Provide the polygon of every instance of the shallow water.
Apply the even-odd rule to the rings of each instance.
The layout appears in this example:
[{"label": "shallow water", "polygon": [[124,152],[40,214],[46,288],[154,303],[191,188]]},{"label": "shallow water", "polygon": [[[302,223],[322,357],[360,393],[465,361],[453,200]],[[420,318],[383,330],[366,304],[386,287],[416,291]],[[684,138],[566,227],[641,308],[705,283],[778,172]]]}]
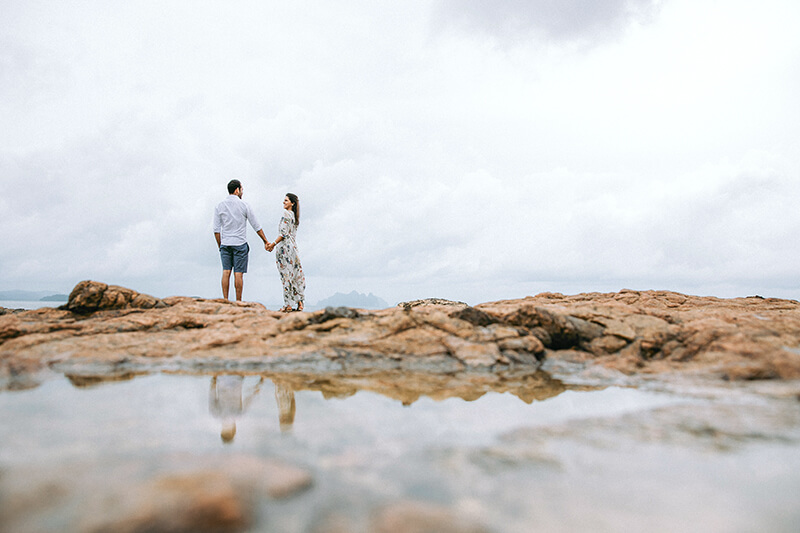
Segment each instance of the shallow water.
[{"label": "shallow water", "polygon": [[426,502],[487,531],[678,531],[797,531],[800,524],[800,405],[795,398],[772,398],[733,388],[718,393],[664,392],[614,387],[548,392],[543,400],[526,402],[510,392],[478,392],[473,401],[433,393],[402,401],[379,392],[392,390],[392,376],[369,376],[363,379],[301,379],[283,375],[199,376],[160,374],[108,382],[77,378],[56,378],[28,391],[0,392],[0,503],[0,529],[42,531],[99,530],[110,521],[108,507],[100,504],[100,494],[121,494],[178,467],[219,471],[221,459],[243,457],[275,460],[309,471],[314,485],[283,499],[259,498],[248,531],[332,531],[342,523],[347,531],[367,531],[377,510],[396,502]]}]

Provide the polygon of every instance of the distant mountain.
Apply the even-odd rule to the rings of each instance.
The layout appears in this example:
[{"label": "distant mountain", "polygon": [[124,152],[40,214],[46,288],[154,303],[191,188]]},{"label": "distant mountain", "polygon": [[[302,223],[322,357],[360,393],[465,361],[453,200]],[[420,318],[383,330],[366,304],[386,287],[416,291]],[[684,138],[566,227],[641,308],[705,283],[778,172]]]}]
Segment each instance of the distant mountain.
[{"label": "distant mountain", "polygon": [[[54,296],[53,291],[37,291],[15,290],[8,291],[0,291],[0,300],[23,301],[46,301],[42,298]],[[64,301],[68,300],[65,296]]]},{"label": "distant mountain", "polygon": [[354,290],[348,294],[344,294],[338,292],[332,296],[318,302],[316,307],[322,308],[331,306],[334,307],[341,307],[339,306],[367,309],[383,309],[389,307],[388,303],[379,297],[371,293],[367,294],[361,294]]},{"label": "distant mountain", "polygon": [[68,302],[69,296],[65,294],[54,294],[52,295],[46,296],[39,299],[39,301],[52,302]]}]

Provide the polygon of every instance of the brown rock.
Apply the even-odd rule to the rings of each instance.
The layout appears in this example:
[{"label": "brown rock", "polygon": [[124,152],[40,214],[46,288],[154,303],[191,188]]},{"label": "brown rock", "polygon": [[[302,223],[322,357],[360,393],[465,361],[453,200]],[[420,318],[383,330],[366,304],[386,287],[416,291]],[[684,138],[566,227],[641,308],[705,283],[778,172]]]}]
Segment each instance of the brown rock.
[{"label": "brown rock", "polygon": [[535,297],[486,303],[471,308],[463,303],[429,299],[378,311],[331,308],[314,312],[279,314],[256,304],[235,304],[227,301],[175,297],[162,301],[125,288],[87,281],[77,285],[64,309],[45,309],[0,315],[0,388],[28,385],[49,368],[76,376],[82,375],[81,366],[105,367],[110,374],[153,371],[163,367],[191,371],[235,367],[238,363],[255,372],[287,367],[331,373],[357,368],[370,370],[413,369],[444,373],[468,370],[500,372],[520,367],[535,370],[544,357],[567,360],[557,354],[566,351],[571,361],[579,359],[628,373],[680,372],[729,379],[791,379],[800,377],[800,302],[759,298],[724,299],[688,296],[666,291],[623,291],[619,293],[566,295],[547,293]]},{"label": "brown rock", "polygon": [[589,351],[595,354],[600,355],[617,352],[626,347],[631,339],[627,339],[613,334],[607,334],[592,340],[589,345]]},{"label": "brown rock", "polygon": [[89,281],[82,281],[76,285],[70,294],[66,307],[69,309],[79,309],[83,308],[90,309],[94,309],[98,308],[108,285],[104,283]]},{"label": "brown rock", "polygon": [[101,310],[133,308],[145,309],[166,307],[165,303],[160,299],[122,287],[88,280],[78,283],[71,293],[67,303],[63,308],[78,313],[89,313]]}]

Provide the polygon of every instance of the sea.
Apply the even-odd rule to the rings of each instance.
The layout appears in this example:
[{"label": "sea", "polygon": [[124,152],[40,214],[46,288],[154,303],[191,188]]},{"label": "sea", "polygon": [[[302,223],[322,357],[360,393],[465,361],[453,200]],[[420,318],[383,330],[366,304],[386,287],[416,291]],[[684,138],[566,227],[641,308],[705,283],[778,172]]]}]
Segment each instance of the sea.
[{"label": "sea", "polygon": [[38,309],[44,307],[57,307],[66,303],[66,301],[38,301],[16,300],[0,300],[0,306],[9,309],[23,309],[27,310],[34,309]]}]

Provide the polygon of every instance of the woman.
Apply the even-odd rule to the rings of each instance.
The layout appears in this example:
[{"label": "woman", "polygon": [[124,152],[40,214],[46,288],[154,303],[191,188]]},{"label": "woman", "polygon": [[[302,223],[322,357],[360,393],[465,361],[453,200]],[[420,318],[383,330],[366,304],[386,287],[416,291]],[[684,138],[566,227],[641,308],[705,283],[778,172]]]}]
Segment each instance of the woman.
[{"label": "woman", "polygon": [[270,251],[276,248],[276,261],[283,286],[284,307],[279,310],[285,312],[292,312],[296,304],[298,312],[304,309],[303,305],[305,285],[305,278],[299,258],[295,238],[296,233],[299,222],[299,198],[295,195],[289,192],[283,200],[284,211],[279,224],[279,235],[270,247]]}]

